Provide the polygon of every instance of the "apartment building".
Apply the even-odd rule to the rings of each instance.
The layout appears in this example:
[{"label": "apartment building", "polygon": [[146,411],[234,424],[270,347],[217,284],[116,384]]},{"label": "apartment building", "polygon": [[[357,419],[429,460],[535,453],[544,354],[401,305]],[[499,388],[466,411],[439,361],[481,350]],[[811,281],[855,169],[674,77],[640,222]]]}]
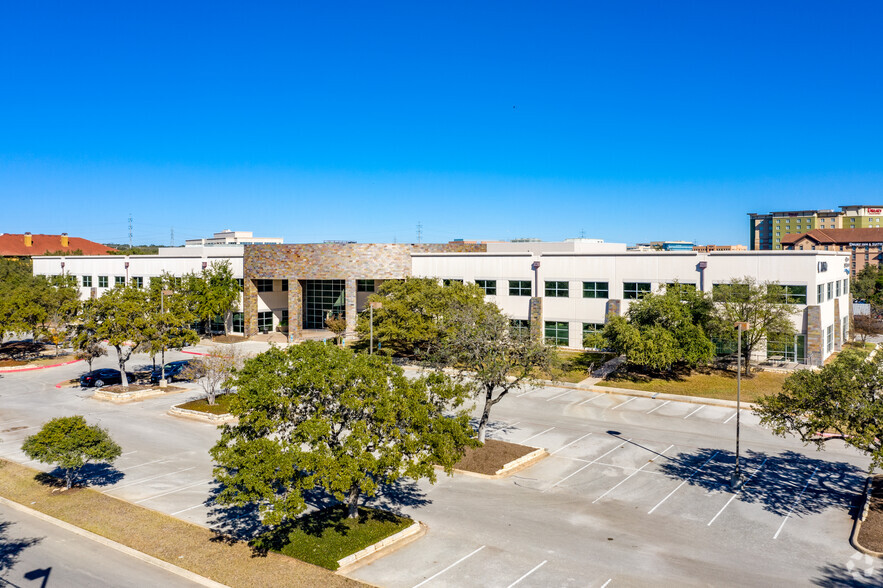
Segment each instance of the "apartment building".
[{"label": "apartment building", "polygon": [[784,249],[782,239],[788,235],[805,233],[817,229],[847,229],[880,228],[883,215],[883,206],[858,205],[840,206],[840,211],[831,210],[797,210],[766,213],[749,213],[749,246],[751,250],[771,250]]}]

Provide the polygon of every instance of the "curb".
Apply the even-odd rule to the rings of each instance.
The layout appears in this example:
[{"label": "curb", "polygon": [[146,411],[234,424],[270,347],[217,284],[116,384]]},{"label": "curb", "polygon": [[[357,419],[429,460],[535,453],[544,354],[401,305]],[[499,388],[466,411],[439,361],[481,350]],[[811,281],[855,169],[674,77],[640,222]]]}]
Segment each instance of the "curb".
[{"label": "curb", "polygon": [[424,535],[428,527],[416,520],[411,526],[357,552],[338,560],[338,574],[348,573],[361,565],[385,555]]},{"label": "curb", "polygon": [[181,393],[189,390],[185,388],[181,388],[174,390],[170,390],[168,386],[165,390],[158,388],[150,388],[146,390],[141,390],[126,392],[106,392],[101,388],[97,389],[90,398],[106,401],[113,403],[120,404],[135,402],[157,397]]},{"label": "curb", "polygon": [[31,371],[51,368],[69,365],[79,362],[84,361],[78,359],[72,361],[49,365],[41,366],[30,367],[20,368],[0,368],[0,373],[10,373]]},{"label": "curb", "polygon": [[222,424],[234,420],[236,417],[229,413],[219,414],[208,413],[194,410],[181,408],[177,405],[172,407],[166,412],[171,416],[204,422],[211,424]]},{"label": "curb", "polygon": [[207,356],[209,354],[200,352],[192,351],[182,350],[179,352],[186,354],[203,356]]},{"label": "curb", "polygon": [[143,553],[109,539],[43,513],[3,497],[0,497],[0,504],[4,505],[42,520],[116,550],[147,563],[154,565],[191,581],[212,588],[228,588],[223,584],[209,579],[165,561]]},{"label": "curb", "polygon": [[[550,455],[546,449],[542,448],[536,448],[535,450],[519,458],[507,463],[493,474],[486,474],[453,468],[454,473],[476,478],[493,480],[502,479],[527,468],[542,460]],[[434,466],[438,469],[442,469],[441,466]]]},{"label": "curb", "polygon": [[[602,386],[592,386],[589,390],[593,392],[633,396],[648,398],[681,402],[693,404],[700,404],[732,408],[736,408],[737,403],[734,401],[714,399],[710,398],[689,396],[664,393],[657,393],[631,389]],[[757,406],[753,403],[747,402],[742,402],[740,408],[754,410]]]},{"label": "curb", "polygon": [[849,541],[853,548],[867,555],[879,558],[883,558],[883,552],[877,552],[866,548],[858,542],[858,538],[863,520],[866,518],[869,505],[869,498],[872,480],[871,476],[867,476],[864,492],[861,506],[859,510],[859,514],[855,517],[853,528]]}]

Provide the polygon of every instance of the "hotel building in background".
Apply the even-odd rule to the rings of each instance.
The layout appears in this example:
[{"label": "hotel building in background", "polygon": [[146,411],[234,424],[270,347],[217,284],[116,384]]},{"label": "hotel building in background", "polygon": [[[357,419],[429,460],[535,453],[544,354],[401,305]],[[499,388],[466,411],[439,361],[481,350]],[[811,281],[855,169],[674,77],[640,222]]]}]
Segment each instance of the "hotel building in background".
[{"label": "hotel building in background", "polygon": [[749,213],[749,249],[754,250],[771,250],[784,249],[781,239],[790,234],[800,234],[816,229],[848,229],[881,228],[881,218],[883,218],[883,206],[857,205],[841,206],[839,211],[829,210],[801,210],[772,212],[763,214]]}]

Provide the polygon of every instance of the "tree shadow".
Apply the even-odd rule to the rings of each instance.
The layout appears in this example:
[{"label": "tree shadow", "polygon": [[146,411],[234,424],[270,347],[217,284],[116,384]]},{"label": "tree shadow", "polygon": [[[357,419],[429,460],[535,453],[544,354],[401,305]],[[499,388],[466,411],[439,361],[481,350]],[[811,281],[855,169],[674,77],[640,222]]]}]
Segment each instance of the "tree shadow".
[{"label": "tree shadow", "polygon": [[374,496],[365,500],[364,504],[372,508],[390,512],[399,516],[409,516],[402,512],[403,507],[423,507],[429,505],[432,501],[426,497],[426,493],[419,487],[415,481],[408,479],[400,479],[393,483],[382,486]]},{"label": "tree shadow", "polygon": [[[740,460],[741,470],[746,482],[738,496],[742,502],[759,504],[766,510],[780,516],[790,514],[797,516],[819,513],[829,508],[856,509],[858,495],[862,492],[866,471],[845,462],[831,462],[809,457],[793,451],[785,451],[776,455],[748,450]],[[682,453],[662,462],[660,466],[662,473],[706,490],[732,492],[729,483],[735,464],[735,456],[732,452],[706,448],[690,453]]]},{"label": "tree shadow", "polygon": [[204,504],[210,508],[208,515],[209,528],[215,533],[210,541],[231,544],[241,541],[251,541],[267,530],[260,520],[258,507],[255,503],[243,506],[225,505],[217,502],[217,497],[225,487],[221,484],[215,481],[210,491],[210,496],[206,500]]},{"label": "tree shadow", "polygon": [[[486,434],[487,438],[494,438],[495,433],[500,433],[507,430],[515,431],[519,430],[517,426],[489,420],[486,426]],[[476,431],[477,431],[479,425],[480,419],[476,417],[471,417],[469,421],[471,427]]]},{"label": "tree shadow", "polygon": [[13,538],[9,536],[10,527],[15,523],[4,521],[0,521],[0,572],[10,569],[15,566],[18,561],[21,554],[27,549],[41,542],[43,538]]},{"label": "tree shadow", "polygon": [[812,584],[825,588],[877,588],[883,585],[883,566],[879,559],[864,555],[857,552],[845,565],[836,565],[828,564],[819,568],[819,576],[812,579]]},{"label": "tree shadow", "polygon": [[[82,467],[75,477],[73,487],[101,487],[116,484],[125,477],[125,473],[119,470],[110,464],[102,463],[90,463]],[[49,472],[41,472],[35,475],[34,479],[43,485],[55,488],[65,488],[65,473],[63,469],[57,467]]]}]

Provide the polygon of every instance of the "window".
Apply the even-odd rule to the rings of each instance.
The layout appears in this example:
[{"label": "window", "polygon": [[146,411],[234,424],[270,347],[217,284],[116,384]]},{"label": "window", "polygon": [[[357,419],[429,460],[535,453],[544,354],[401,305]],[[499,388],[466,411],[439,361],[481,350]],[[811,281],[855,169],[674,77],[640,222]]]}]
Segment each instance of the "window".
[{"label": "window", "polygon": [[108,286],[108,276],[98,276],[98,287],[105,288],[109,287]]},{"label": "window", "polygon": [[623,299],[640,299],[650,293],[651,289],[651,284],[646,282],[625,282],[623,285]]},{"label": "window", "polygon": [[357,292],[375,292],[375,281],[372,279],[357,279]]},{"label": "window", "polygon": [[583,336],[599,333],[604,330],[604,323],[583,323]]},{"label": "window", "polygon": [[546,342],[555,345],[563,345],[565,346],[569,344],[569,325],[567,322],[545,321],[545,334]]},{"label": "window", "polygon": [[454,283],[458,283],[462,284],[463,283],[463,279],[454,279],[448,278],[450,279],[443,279],[443,285],[445,286],[449,286],[453,284]]},{"label": "window", "polygon": [[[244,291],[244,278],[240,278],[236,280],[239,286],[239,289],[241,292]],[[176,287],[177,286],[181,285],[178,283],[176,283]],[[180,278],[176,278],[176,280],[180,280]]]},{"label": "window", "polygon": [[283,310],[281,311],[281,315],[280,324],[282,324],[287,325],[289,320],[289,311],[287,310]]},{"label": "window", "polygon": [[845,342],[848,338],[849,317],[843,317],[842,322],[842,326],[841,341]]},{"label": "window", "polygon": [[132,284],[137,288],[143,288],[144,282],[144,278],[139,276],[137,276],[132,278]]},{"label": "window", "polygon": [[272,331],[273,325],[273,315],[272,311],[267,311],[263,312],[259,312],[258,315],[257,327],[259,332],[266,333]]},{"label": "window", "polygon": [[836,286],[836,297],[840,297],[841,295],[841,282],[842,281],[838,280],[835,282]]},{"label": "window", "polygon": [[289,287],[289,280],[285,279],[281,281],[281,291],[288,291]]},{"label": "window", "polygon": [[787,285],[769,285],[768,290],[769,295],[777,297],[777,301],[790,304],[806,304],[807,290],[807,286]]},{"label": "window", "polygon": [[817,304],[821,304],[825,301],[824,296],[824,285],[820,283],[817,287]]},{"label": "window", "polygon": [[510,323],[513,333],[520,336],[528,335],[530,331],[530,324],[528,319],[511,319]]},{"label": "window", "polygon": [[566,281],[545,281],[545,296],[550,297],[569,297],[569,283]]},{"label": "window", "polygon": [[115,286],[124,286],[125,284],[125,277],[123,276],[115,276]]},{"label": "window", "polygon": [[486,295],[496,295],[496,280],[476,280],[476,284],[483,289]]},{"label": "window", "polygon": [[826,329],[826,353],[831,353],[833,350],[834,340],[833,325],[829,325]]},{"label": "window", "polygon": [[844,294],[848,293],[849,291],[849,285],[848,278],[844,278],[846,279],[843,279],[843,290]]},{"label": "window", "polygon": [[91,287],[92,285],[92,276],[90,275],[86,275],[82,276],[82,286],[85,287]]},{"label": "window", "polygon": [[509,296],[531,296],[531,284],[530,280],[509,280]]},{"label": "window", "polygon": [[714,302],[729,301],[734,302],[747,301],[749,294],[749,286],[746,284],[713,284],[712,289],[712,298]]},{"label": "window", "polygon": [[273,292],[273,281],[270,279],[256,279],[255,282],[257,292]]},{"label": "window", "polygon": [[232,314],[232,326],[231,331],[237,333],[244,333],[244,313],[240,312]]},{"label": "window", "polygon": [[829,300],[833,298],[833,282],[827,284],[827,299]]},{"label": "window", "polygon": [[609,291],[608,282],[583,282],[583,298],[594,298],[605,299],[609,298]]},{"label": "window", "polygon": [[805,336],[800,334],[794,335],[771,334],[767,341],[767,358],[779,361],[805,363],[806,359],[805,354]]}]

